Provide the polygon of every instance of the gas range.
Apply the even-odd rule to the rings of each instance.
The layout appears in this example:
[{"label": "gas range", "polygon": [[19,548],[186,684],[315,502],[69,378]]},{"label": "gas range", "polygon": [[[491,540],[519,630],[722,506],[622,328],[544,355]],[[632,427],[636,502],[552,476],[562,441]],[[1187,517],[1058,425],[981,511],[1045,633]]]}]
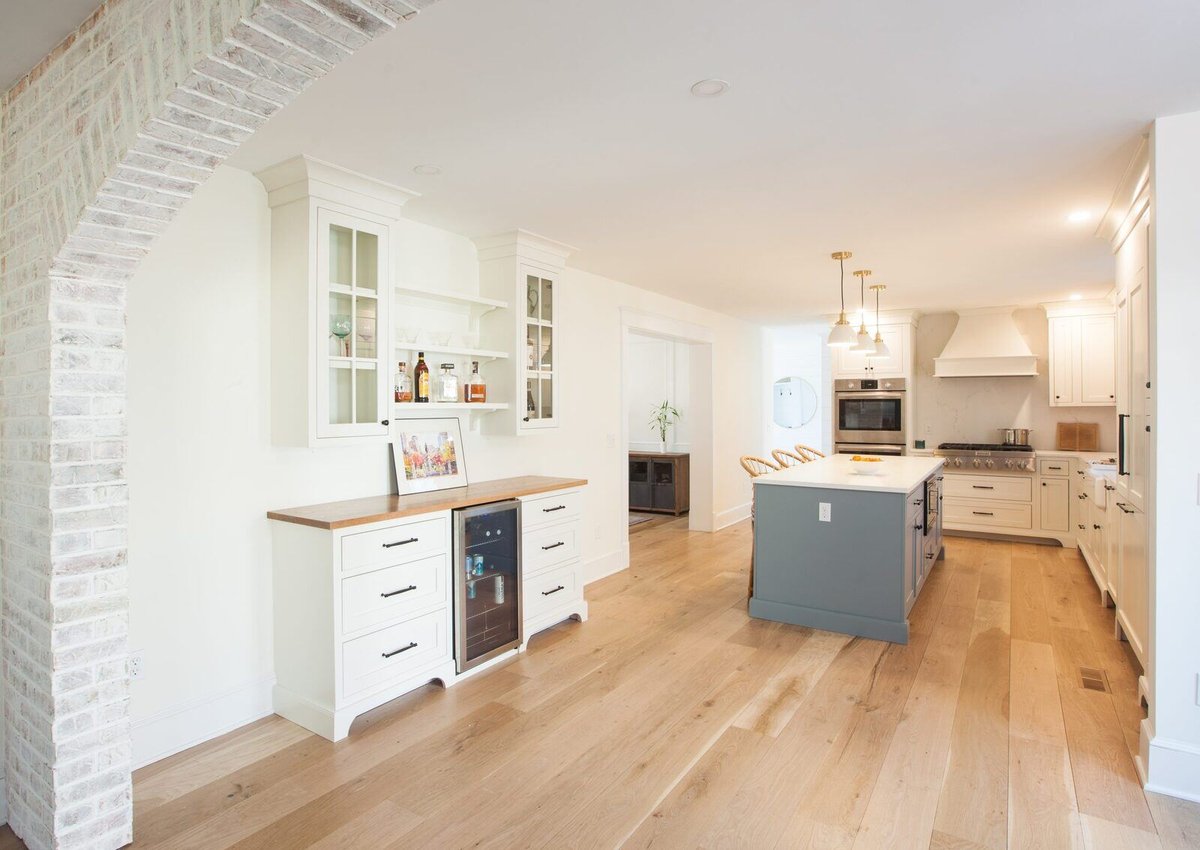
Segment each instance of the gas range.
[{"label": "gas range", "polygon": [[933,454],[946,459],[946,469],[955,471],[1004,472],[1033,473],[1036,469],[1035,462],[1035,452],[1031,447],[1003,444],[941,443]]}]

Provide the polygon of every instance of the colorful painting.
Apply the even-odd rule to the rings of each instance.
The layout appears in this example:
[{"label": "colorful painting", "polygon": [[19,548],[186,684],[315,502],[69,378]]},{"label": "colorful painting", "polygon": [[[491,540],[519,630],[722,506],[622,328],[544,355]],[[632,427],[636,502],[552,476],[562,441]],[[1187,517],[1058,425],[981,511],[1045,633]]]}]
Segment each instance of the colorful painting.
[{"label": "colorful painting", "polygon": [[457,419],[441,420],[397,420],[393,446],[393,457],[397,476],[398,490],[401,494],[466,486],[465,466],[462,454],[461,437]]}]

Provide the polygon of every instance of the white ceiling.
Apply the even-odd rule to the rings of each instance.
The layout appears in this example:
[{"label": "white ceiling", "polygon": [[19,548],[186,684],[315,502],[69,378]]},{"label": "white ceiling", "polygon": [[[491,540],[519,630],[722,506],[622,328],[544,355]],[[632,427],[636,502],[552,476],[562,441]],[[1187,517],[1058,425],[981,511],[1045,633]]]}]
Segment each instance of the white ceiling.
[{"label": "white ceiling", "polygon": [[[1065,216],[1079,207],[1100,214],[1142,133],[1155,116],[1200,109],[1200,5],[1192,0],[1070,0],[987,4],[957,0],[762,0],[752,3],[682,0],[600,3],[588,0],[443,0],[348,60],[268,123],[231,161],[251,171],[305,152],[424,193],[405,208],[413,218],[474,237],[520,226],[579,247],[571,265],[758,321],[780,324],[837,308],[836,266],[828,252],[853,250],[848,269],[867,266],[890,288],[883,306],[926,310],[1102,295],[1112,283],[1112,260],[1090,224],[1069,225]],[[717,99],[691,97],[690,84],[709,76],[727,79],[731,90]],[[440,176],[417,176],[411,168],[426,162],[442,167]]]},{"label": "white ceiling", "polygon": [[0,0],[0,91],[6,91],[74,30],[100,5],[98,0]]}]

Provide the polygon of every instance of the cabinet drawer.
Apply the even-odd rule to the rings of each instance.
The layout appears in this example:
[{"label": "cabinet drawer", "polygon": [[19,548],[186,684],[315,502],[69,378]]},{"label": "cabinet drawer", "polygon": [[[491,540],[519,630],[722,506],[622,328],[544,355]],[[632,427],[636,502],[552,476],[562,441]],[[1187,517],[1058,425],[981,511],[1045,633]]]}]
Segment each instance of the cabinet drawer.
[{"label": "cabinet drawer", "polygon": [[575,559],[579,557],[579,522],[568,522],[524,533],[523,538],[522,569],[525,576],[536,574],[550,567]]},{"label": "cabinet drawer", "polygon": [[568,491],[540,497],[522,500],[522,517],[523,529],[527,530],[579,517],[582,512],[583,494],[579,491]]},{"label": "cabinet drawer", "polygon": [[943,502],[944,521],[948,525],[960,526],[965,525],[1028,529],[1032,529],[1032,506],[1028,504],[1020,504],[1009,502],[978,500],[961,500],[946,498]]},{"label": "cabinet drawer", "polygon": [[1031,502],[1033,491],[1031,478],[1025,477],[994,476],[988,475],[958,475],[946,474],[943,483],[945,497],[962,498],[978,498],[1004,501]]},{"label": "cabinet drawer", "polygon": [[431,557],[354,576],[342,581],[342,633],[350,634],[371,626],[403,618],[411,613],[439,603],[446,604],[448,597],[447,579],[449,575],[448,556],[439,554]]},{"label": "cabinet drawer", "polygon": [[1066,459],[1039,459],[1038,464],[1039,474],[1044,477],[1067,477],[1070,473],[1070,461]]},{"label": "cabinet drawer", "polygon": [[379,566],[387,566],[411,561],[434,554],[449,555],[450,544],[448,519],[443,517],[401,524],[377,530],[349,535],[342,539],[342,571],[350,571]]},{"label": "cabinet drawer", "polygon": [[562,605],[578,599],[582,593],[582,584],[580,580],[581,565],[577,563],[553,569],[531,578],[525,578],[523,585],[523,620],[529,621]]},{"label": "cabinet drawer", "polygon": [[449,639],[449,608],[444,608],[347,642],[343,644],[343,696],[349,696],[413,674],[427,666],[449,658],[451,654]]}]

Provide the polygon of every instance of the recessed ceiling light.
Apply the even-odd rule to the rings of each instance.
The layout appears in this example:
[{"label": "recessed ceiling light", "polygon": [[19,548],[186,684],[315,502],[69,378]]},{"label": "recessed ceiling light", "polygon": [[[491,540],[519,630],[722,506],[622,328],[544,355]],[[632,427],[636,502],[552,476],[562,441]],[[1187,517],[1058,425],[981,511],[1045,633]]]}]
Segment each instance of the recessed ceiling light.
[{"label": "recessed ceiling light", "polygon": [[694,96],[707,98],[719,96],[728,90],[729,84],[727,81],[719,79],[704,79],[693,84],[690,89],[691,92]]},{"label": "recessed ceiling light", "polygon": [[1068,214],[1067,219],[1067,223],[1076,224],[1085,223],[1093,219],[1094,215],[1092,211],[1084,209],[1077,209]]},{"label": "recessed ceiling light", "polygon": [[1081,293],[1073,293],[1069,296],[1071,301],[1080,301],[1083,297]]},{"label": "recessed ceiling light", "polygon": [[439,175],[443,172],[440,167],[430,164],[421,164],[416,166],[412,169],[415,174],[427,176]]}]

